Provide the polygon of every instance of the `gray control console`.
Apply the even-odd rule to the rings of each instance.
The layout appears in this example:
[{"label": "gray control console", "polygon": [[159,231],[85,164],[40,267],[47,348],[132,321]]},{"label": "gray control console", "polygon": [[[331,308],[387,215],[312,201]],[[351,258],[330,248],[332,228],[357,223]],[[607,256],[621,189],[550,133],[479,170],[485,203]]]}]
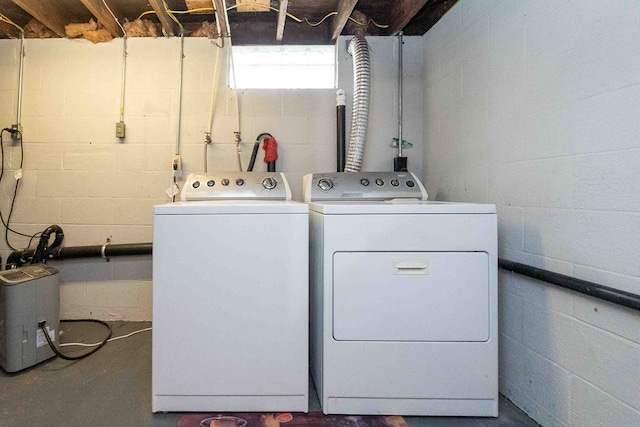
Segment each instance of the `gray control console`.
[{"label": "gray control console", "polygon": [[186,201],[221,200],[254,200],[258,199],[269,200],[291,200],[291,191],[284,174],[275,172],[218,172],[205,174],[189,174],[181,194],[181,200]]},{"label": "gray control console", "polygon": [[374,200],[411,199],[427,200],[427,193],[419,179],[413,173],[407,172],[335,172],[333,173],[319,173],[305,175],[303,179],[303,193],[304,201],[361,200],[363,201]]}]

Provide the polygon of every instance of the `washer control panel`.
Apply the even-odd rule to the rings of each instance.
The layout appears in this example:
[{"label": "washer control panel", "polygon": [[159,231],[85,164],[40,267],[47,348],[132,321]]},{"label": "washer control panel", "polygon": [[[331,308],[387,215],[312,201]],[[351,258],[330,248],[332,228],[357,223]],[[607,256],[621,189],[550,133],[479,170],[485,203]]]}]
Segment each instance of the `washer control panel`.
[{"label": "washer control panel", "polygon": [[181,193],[181,200],[186,201],[219,200],[241,200],[245,199],[260,200],[291,200],[291,193],[289,185],[284,174],[275,172],[218,172],[205,174],[189,174]]},{"label": "washer control panel", "polygon": [[337,172],[333,173],[319,173],[305,175],[303,179],[303,193],[304,201],[352,200],[353,201],[407,199],[427,200],[427,193],[419,179],[413,173],[407,172]]}]

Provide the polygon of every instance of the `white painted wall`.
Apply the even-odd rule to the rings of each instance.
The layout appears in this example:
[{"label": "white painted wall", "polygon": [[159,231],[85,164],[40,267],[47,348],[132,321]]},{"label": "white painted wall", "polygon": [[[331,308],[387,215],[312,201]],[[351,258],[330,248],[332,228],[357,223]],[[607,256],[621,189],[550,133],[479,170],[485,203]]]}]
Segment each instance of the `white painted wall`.
[{"label": "white painted wall", "polygon": [[[424,173],[428,192],[438,200],[496,203],[499,210],[499,256],[640,294],[640,147],[640,2],[634,1],[562,0],[461,0],[424,37],[425,80]],[[640,313],[510,273],[500,273],[500,391],[544,426],[640,426]]]},{"label": "white painted wall", "polygon": [[[115,138],[115,125],[119,117],[122,40],[93,44],[84,40],[51,39],[26,41],[22,122],[24,129],[25,165],[12,223],[12,228],[30,235],[52,224],[60,224],[65,232],[64,246],[97,245],[110,237],[113,243],[148,242],[152,241],[152,206],[170,201],[164,190],[171,184],[170,161],[175,149],[178,103],[179,38],[139,39],[128,40],[125,118],[128,136],[123,144]],[[335,170],[335,90],[245,90],[239,91],[244,168],[248,163],[254,138],[261,132],[271,132],[279,142],[277,169],[287,174],[296,200],[301,198],[301,180],[304,173]],[[63,318],[88,317],[103,319],[151,320],[151,261],[150,257],[116,258],[107,263],[102,260],[70,260],[51,264],[61,269],[61,314]],[[208,130],[216,49],[207,39],[185,39],[183,110],[181,125],[181,152],[185,174],[204,170],[204,132]],[[373,76],[370,140],[364,163],[366,169],[391,168],[393,151],[388,147],[396,133],[397,64],[394,38],[370,38]],[[208,165],[209,170],[237,170],[233,136],[235,125],[235,102],[231,91],[226,88],[226,54],[221,54],[221,69]],[[423,109],[421,37],[406,38],[405,83],[406,128],[404,138],[414,142],[421,142]],[[15,122],[19,41],[0,40],[0,127],[7,127]],[[352,93],[351,60],[341,38],[337,78],[340,86]],[[2,210],[6,215],[14,181],[13,173],[5,175],[0,189]],[[19,150],[5,138],[4,148],[14,170],[19,166]],[[408,153],[413,171],[421,171],[422,150],[419,143]],[[19,249],[27,245],[28,239],[10,235],[11,244]],[[255,170],[266,170],[261,150]],[[5,260],[10,251],[0,242],[0,253]]]}]

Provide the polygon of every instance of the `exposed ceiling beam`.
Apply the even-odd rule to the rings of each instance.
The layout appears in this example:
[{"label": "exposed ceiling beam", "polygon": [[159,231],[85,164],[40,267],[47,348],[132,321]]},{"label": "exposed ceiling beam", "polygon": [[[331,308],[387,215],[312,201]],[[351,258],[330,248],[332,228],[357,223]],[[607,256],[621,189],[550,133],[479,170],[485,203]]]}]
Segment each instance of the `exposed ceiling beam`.
[{"label": "exposed ceiling beam", "polygon": [[[106,29],[110,32],[113,37],[118,37],[122,36],[122,31],[114,18],[105,5],[102,0],[80,0],[83,4]],[[122,22],[122,15],[114,10],[113,6],[108,6],[118,18]]]},{"label": "exposed ceiling beam", "polygon": [[216,20],[219,22],[220,31],[223,38],[229,37],[229,24],[227,20],[227,15],[225,9],[227,3],[223,0],[214,0]]},{"label": "exposed ceiling beam", "polygon": [[287,15],[288,0],[280,0],[278,20],[277,29],[276,39],[278,42],[282,41],[284,32],[285,23]]},{"label": "exposed ceiling beam", "polygon": [[65,19],[62,15],[61,11],[58,6],[49,1],[33,0],[12,0],[15,4],[19,6],[32,16],[43,24],[48,28],[59,36],[64,37],[66,36],[64,27],[65,23]]},{"label": "exposed ceiling beam", "polygon": [[179,27],[175,21],[171,18],[165,9],[162,0],[149,0],[149,3],[152,7],[161,23],[163,29],[166,35],[171,36],[180,35]]},{"label": "exposed ceiling beam", "polygon": [[392,35],[404,29],[404,28],[409,22],[422,8],[429,0],[400,0],[395,2],[390,14],[388,34]]},{"label": "exposed ceiling beam", "polygon": [[332,22],[331,31],[331,41],[335,41],[339,35],[340,35],[358,0],[340,0],[338,4],[338,14],[334,18]]}]

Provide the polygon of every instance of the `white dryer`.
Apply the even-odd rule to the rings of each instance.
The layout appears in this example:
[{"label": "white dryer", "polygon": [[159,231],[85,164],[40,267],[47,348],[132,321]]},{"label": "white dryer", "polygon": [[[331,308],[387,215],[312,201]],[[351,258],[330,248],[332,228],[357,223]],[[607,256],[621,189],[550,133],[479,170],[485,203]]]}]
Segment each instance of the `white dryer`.
[{"label": "white dryer", "polygon": [[494,205],[427,202],[426,192],[418,179],[411,173],[368,173],[317,174],[305,176],[303,191],[310,208],[311,370],[324,414],[378,414],[456,416],[498,416],[497,249],[497,219]]},{"label": "white dryer", "polygon": [[308,208],[306,204],[290,201],[291,193],[285,176],[279,173],[258,173],[223,172],[214,174],[188,176],[180,202],[154,206],[153,270],[152,407],[153,412],[164,411],[303,411],[308,411]]}]

